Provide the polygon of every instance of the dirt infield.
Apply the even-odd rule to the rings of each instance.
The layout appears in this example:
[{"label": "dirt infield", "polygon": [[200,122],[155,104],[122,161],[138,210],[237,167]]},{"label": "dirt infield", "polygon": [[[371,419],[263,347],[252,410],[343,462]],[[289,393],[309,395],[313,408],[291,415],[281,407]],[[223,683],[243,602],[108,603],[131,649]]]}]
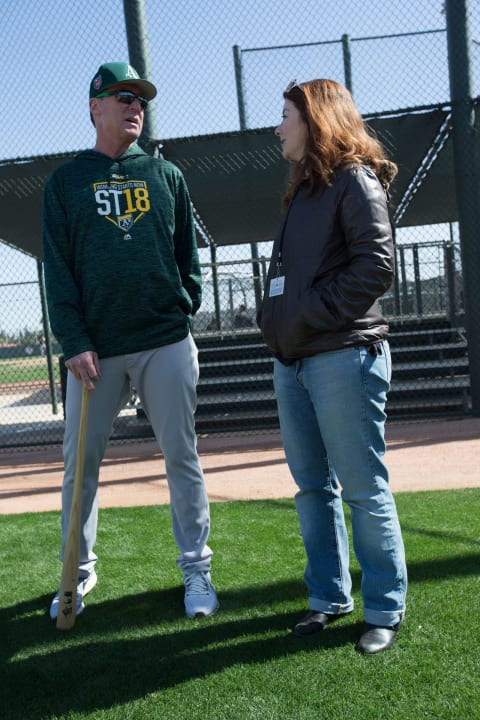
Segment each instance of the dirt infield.
[{"label": "dirt infield", "polygon": [[[391,485],[394,492],[434,489],[480,487],[480,418],[464,418],[415,422],[392,422],[387,425],[387,463],[390,469]],[[234,500],[291,497],[295,494],[295,487],[286,464],[278,432],[252,435],[199,437],[198,445],[211,502]],[[99,499],[101,507],[165,504],[169,502],[164,460],[155,443],[150,441],[109,446],[101,469]],[[60,509],[60,489],[62,481],[62,465],[61,448],[56,447],[46,450],[23,452],[0,452],[0,514],[56,510]]]}]

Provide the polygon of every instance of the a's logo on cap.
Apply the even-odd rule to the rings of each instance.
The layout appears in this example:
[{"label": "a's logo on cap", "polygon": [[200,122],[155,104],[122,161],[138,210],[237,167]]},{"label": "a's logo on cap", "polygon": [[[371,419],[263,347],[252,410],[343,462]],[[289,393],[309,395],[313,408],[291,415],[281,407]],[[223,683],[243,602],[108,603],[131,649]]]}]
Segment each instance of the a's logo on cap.
[{"label": "a's logo on cap", "polygon": [[100,88],[102,84],[102,78],[101,73],[94,78],[93,85],[94,89],[96,90],[100,89]]},{"label": "a's logo on cap", "polygon": [[134,79],[138,79],[138,74],[131,65],[128,65],[126,76],[127,77]]}]

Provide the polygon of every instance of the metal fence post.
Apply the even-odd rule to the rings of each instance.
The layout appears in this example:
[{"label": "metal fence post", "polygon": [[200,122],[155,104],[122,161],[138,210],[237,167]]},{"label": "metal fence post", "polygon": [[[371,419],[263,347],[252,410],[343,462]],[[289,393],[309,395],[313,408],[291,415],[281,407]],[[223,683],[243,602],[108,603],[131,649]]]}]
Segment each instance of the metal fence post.
[{"label": "metal fence post", "polygon": [[240,46],[234,44],[233,48],[234,64],[236,84],[240,129],[244,131],[247,127],[245,97],[244,92],[243,73],[242,52]]},{"label": "metal fence post", "polygon": [[447,38],[452,115],[454,162],[454,172],[457,196],[464,290],[465,315],[467,335],[473,415],[480,415],[480,315],[477,311],[479,296],[480,264],[480,244],[479,240],[480,212],[479,182],[476,162],[475,117],[472,95],[471,65],[470,48],[471,43],[468,18],[468,0],[446,0],[445,5],[447,25]]},{"label": "metal fence post", "polygon": [[402,301],[401,314],[408,314],[409,310],[409,304],[408,285],[406,273],[405,257],[405,253],[404,249],[401,245],[399,248],[400,271],[402,294]]},{"label": "metal fence post", "polygon": [[[150,79],[152,75],[151,68],[147,26],[144,0],[124,0],[124,11],[129,57],[129,61],[141,76]],[[157,147],[155,142],[157,135],[155,117],[153,113],[153,108],[150,104],[145,111],[143,129],[139,142],[141,147],[150,154],[155,154]]]},{"label": "metal fence post", "polygon": [[[242,52],[240,46],[234,44],[233,49],[234,64],[237,94],[240,130],[245,131],[247,127],[246,105],[245,100],[243,76],[243,71]],[[258,310],[262,301],[262,293],[260,283],[258,260],[258,248],[256,243],[250,243],[252,262],[252,272],[256,309]]]},{"label": "metal fence post", "polygon": [[344,67],[345,85],[348,90],[353,94],[352,75],[351,54],[351,50],[350,37],[348,34],[343,34],[342,39],[343,57]]},{"label": "metal fence post", "polygon": [[452,243],[446,243],[444,247],[445,281],[446,281],[448,304],[448,317],[452,326],[457,326],[457,315],[455,299],[455,270],[454,247]]},{"label": "metal fence post", "polygon": [[419,255],[418,250],[418,245],[415,244],[412,249],[413,260],[414,278],[415,292],[417,312],[419,316],[423,316],[423,304],[422,289],[420,269]]},{"label": "metal fence post", "polygon": [[216,246],[213,241],[210,245],[211,264],[212,272],[212,280],[214,300],[216,327],[217,331],[222,329],[221,309],[219,293],[217,260],[216,253]]},{"label": "metal fence post", "polygon": [[48,319],[48,313],[42,261],[37,258],[37,271],[39,283],[40,298],[42,311],[43,334],[44,333],[49,384],[52,406],[52,410],[53,414],[57,414],[58,410],[52,354],[52,348],[50,326]]}]

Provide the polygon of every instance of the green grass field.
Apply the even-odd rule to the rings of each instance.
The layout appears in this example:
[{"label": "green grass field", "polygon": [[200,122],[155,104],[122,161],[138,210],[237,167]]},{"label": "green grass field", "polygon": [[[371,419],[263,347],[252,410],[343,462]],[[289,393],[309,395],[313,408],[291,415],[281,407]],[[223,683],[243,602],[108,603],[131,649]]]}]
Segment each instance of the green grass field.
[{"label": "green grass field", "polygon": [[[48,382],[48,369],[47,362],[45,357],[26,357],[24,358],[0,359],[0,386],[15,383]],[[59,376],[58,363],[58,358],[54,356],[53,361],[54,372]]]},{"label": "green grass field", "polygon": [[211,545],[215,552],[213,573],[222,609],[212,618],[190,621],[183,616],[183,597],[167,506],[101,510],[97,548],[99,581],[71,633],[58,632],[46,612],[60,573],[58,557],[59,518],[57,513],[0,516],[0,539],[2,550],[2,581],[0,585],[1,713],[2,720],[153,720],[381,720],[402,719],[469,720],[480,717],[479,667],[480,523],[480,489],[448,491],[408,493],[396,496],[407,550],[410,580],[407,619],[394,647],[382,655],[367,657],[354,652],[362,621],[358,565],[352,560],[356,611],[328,628],[322,635],[300,641],[289,633],[294,623],[306,610],[306,594],[302,579],[304,556],[293,500],[212,504]]}]

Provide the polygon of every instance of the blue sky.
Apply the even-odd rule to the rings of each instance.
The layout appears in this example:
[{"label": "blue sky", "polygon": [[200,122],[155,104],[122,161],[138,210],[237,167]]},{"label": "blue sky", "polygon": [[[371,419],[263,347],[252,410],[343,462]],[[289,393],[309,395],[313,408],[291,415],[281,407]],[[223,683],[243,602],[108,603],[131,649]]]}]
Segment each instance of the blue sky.
[{"label": "blue sky", "polygon": [[[177,0],[176,4],[146,0],[153,79],[160,89],[155,109],[159,137],[166,138],[238,129],[238,116],[232,45],[248,48],[337,40],[345,33],[356,39],[352,44],[354,93],[363,112],[448,100],[448,78],[446,72],[445,37],[440,35],[377,41],[358,41],[362,37],[445,29],[442,0],[341,0],[243,0],[242,4],[231,0]],[[128,57],[122,0],[84,0],[80,3],[68,3],[58,0],[3,0],[2,5],[2,44],[4,89],[15,99],[14,123],[0,138],[0,159],[84,148],[94,141],[88,116],[88,84],[100,62]],[[317,47],[244,54],[246,95],[251,126],[274,125],[280,112],[282,89],[292,76],[304,79],[322,75],[344,80],[340,42]],[[479,2],[472,0],[472,26],[478,26]]]}]

